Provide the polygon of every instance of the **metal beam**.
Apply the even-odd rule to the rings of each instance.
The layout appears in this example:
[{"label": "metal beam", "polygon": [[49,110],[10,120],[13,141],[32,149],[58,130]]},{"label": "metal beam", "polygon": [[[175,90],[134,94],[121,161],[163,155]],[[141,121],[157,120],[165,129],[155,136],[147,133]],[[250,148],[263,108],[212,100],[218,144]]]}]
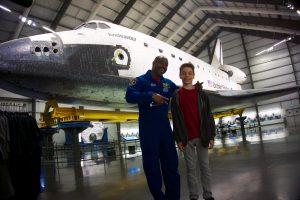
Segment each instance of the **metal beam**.
[{"label": "metal beam", "polygon": [[[280,33],[271,32],[265,31],[261,31],[245,29],[228,27],[221,27],[217,32],[219,33],[215,35],[217,35],[223,31],[248,35],[265,38],[276,40],[282,40],[290,36],[290,34]],[[197,57],[197,56],[201,54],[202,52],[213,39],[215,39],[214,35],[213,37],[212,35],[205,43],[200,46],[198,50],[193,53],[193,55]],[[291,41],[290,42],[298,44],[300,44],[300,36],[295,35]]]},{"label": "metal beam", "polygon": [[165,0],[159,0],[154,7],[150,10],[149,14],[147,14],[145,19],[143,19],[143,21],[137,24],[133,29],[137,30],[144,25],[144,24],[151,15],[152,17],[152,15],[157,9]]},{"label": "metal beam", "polygon": [[[289,34],[281,33],[277,33],[262,31],[250,30],[240,29],[238,28],[222,27],[221,30],[224,31],[235,33],[242,33],[245,35],[250,35],[265,38],[276,40],[281,40],[285,39],[291,35]],[[295,43],[300,44],[300,36],[295,35],[291,41],[293,43]]]},{"label": "metal beam", "polygon": [[[224,1],[228,1],[237,3],[237,2],[241,3],[245,3],[260,4],[265,4],[280,5],[284,5],[283,0],[221,0]],[[217,0],[213,0],[215,1]]]},{"label": "metal beam", "polygon": [[101,2],[98,2],[96,6],[93,10],[91,14],[89,16],[86,21],[89,21],[95,19],[95,18],[97,14],[100,10],[101,8],[104,4],[106,0],[101,0]]},{"label": "metal beam", "polygon": [[206,16],[205,16],[194,26],[193,27],[181,40],[177,43],[175,47],[180,49],[188,40],[201,26],[208,18],[207,14]]},{"label": "metal beam", "polygon": [[[289,55],[290,60],[293,71],[294,76],[296,84],[297,85],[299,85],[299,82],[297,76],[297,72],[296,67],[293,60],[293,55],[292,55],[290,46],[289,42],[286,42],[287,48]],[[298,90],[299,104],[300,102],[300,91]]]},{"label": "metal beam", "polygon": [[119,14],[115,19],[113,22],[113,23],[118,24],[120,24],[122,20],[126,17],[127,14],[134,4],[135,4],[136,0],[130,0],[125,6]]},{"label": "metal beam", "polygon": [[71,4],[72,0],[65,0],[63,3],[63,4],[60,9],[55,18],[51,24],[50,28],[53,30],[55,30],[57,27],[59,23],[66,11],[70,4]]},{"label": "metal beam", "polygon": [[[211,35],[202,46],[195,51],[192,55],[196,57],[200,55],[203,50],[208,46],[209,46],[209,45],[212,41],[216,39],[221,32],[221,29],[219,29],[219,30],[214,33],[216,34]],[[211,57],[210,60],[211,62]]]},{"label": "metal beam", "polygon": [[200,10],[201,12],[201,7],[200,7],[195,10],[193,12],[189,17],[185,19],[183,23],[181,23],[181,25],[175,30],[177,31],[175,31],[169,36],[165,42],[167,42],[171,41],[172,38],[178,33],[179,33],[180,30],[188,23],[190,23],[188,22],[197,15],[195,14],[198,14]]},{"label": "metal beam", "polygon": [[276,27],[272,28],[268,28],[255,26],[251,26],[235,24],[219,23],[215,23],[200,37],[185,51],[187,52],[191,52],[192,49],[209,34],[214,28],[219,27],[226,27],[237,28],[253,30],[264,31],[273,32],[284,33],[292,35],[300,35],[300,31],[297,31],[289,29],[277,29]]},{"label": "metal beam", "polygon": [[[11,39],[17,39],[19,37],[22,30],[24,26],[24,22],[21,20],[19,20],[18,24],[15,30],[13,36],[12,34]],[[28,8],[24,9],[22,16],[26,18],[27,18],[32,8],[32,6],[29,6],[31,7],[26,7]]]},{"label": "metal beam", "polygon": [[295,13],[283,11],[274,10],[260,9],[245,8],[237,7],[229,7],[209,6],[201,6],[194,10],[192,14],[186,19],[184,21],[168,38],[166,41],[167,42],[171,41],[171,40],[186,24],[200,12],[202,11],[206,11],[231,12],[237,12],[259,14],[269,14],[281,16],[290,16],[297,17],[299,16]]},{"label": "metal beam", "polygon": [[262,14],[266,14],[279,15],[286,16],[299,17],[299,16],[296,12],[282,11],[267,9],[252,8],[236,7],[229,7],[217,6],[219,7],[213,6],[202,6],[197,9],[200,11],[214,11],[219,12],[223,11],[226,12],[245,13]]},{"label": "metal beam", "polygon": [[208,14],[210,18],[226,20],[240,22],[244,23],[248,23],[258,25],[271,26],[285,28],[297,30],[300,30],[300,20],[282,20],[275,18],[270,18],[258,17],[250,16],[230,15],[210,14]]},{"label": "metal beam", "polygon": [[168,14],[156,28],[151,32],[150,36],[155,37],[156,37],[160,32],[166,25],[170,20],[176,13],[186,1],[187,0],[179,0],[181,1],[176,4],[176,5]]}]

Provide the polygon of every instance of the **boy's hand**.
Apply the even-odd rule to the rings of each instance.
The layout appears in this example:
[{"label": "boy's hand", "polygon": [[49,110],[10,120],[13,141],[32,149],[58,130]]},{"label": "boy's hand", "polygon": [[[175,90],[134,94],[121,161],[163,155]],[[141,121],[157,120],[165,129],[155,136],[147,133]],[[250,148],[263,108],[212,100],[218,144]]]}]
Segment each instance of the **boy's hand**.
[{"label": "boy's hand", "polygon": [[197,81],[194,86],[196,87],[194,88],[198,91],[201,91],[203,88],[203,82],[199,83],[201,82]]}]

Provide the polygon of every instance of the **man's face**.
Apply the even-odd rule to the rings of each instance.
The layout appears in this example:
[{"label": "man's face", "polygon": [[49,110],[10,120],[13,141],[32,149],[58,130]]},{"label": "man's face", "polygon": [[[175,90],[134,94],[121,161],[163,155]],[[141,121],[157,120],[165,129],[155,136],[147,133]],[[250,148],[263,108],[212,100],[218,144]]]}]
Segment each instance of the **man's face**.
[{"label": "man's face", "polygon": [[153,62],[152,71],[154,74],[154,75],[158,76],[162,76],[167,70],[168,66],[167,60],[164,58],[161,58],[157,59]]}]

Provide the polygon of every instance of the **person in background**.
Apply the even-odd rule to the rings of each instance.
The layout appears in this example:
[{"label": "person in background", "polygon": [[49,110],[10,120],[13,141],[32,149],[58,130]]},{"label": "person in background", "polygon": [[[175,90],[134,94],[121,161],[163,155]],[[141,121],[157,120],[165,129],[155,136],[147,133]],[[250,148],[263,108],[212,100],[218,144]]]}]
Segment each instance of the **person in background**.
[{"label": "person in background", "polygon": [[209,166],[208,149],[214,148],[215,126],[213,116],[211,111],[210,104],[207,94],[203,91],[195,89],[195,87],[192,83],[194,78],[194,65],[191,63],[183,63],[180,68],[180,75],[183,85],[179,90],[175,91],[171,99],[171,110],[173,122],[173,133],[179,149],[183,152],[187,170],[187,179],[189,191],[189,198],[192,200],[196,200],[199,196],[199,192],[198,190],[199,186],[197,174],[198,164],[200,168],[201,180],[203,191],[202,197],[206,200],[213,200],[211,188],[211,178]]},{"label": "person in background", "polygon": [[[166,73],[168,66],[168,59],[162,56],[157,56],[152,63],[152,70],[148,70],[145,74],[133,79],[130,83],[127,89],[125,98],[128,103],[137,103],[139,110],[139,134],[142,153],[143,165],[144,170],[150,191],[155,200],[180,200],[180,176],[178,170],[178,157],[170,123],[168,116],[169,105],[169,100],[173,93],[178,87],[170,80],[164,77],[163,74]],[[162,191],[162,182],[164,180],[165,192]]]}]

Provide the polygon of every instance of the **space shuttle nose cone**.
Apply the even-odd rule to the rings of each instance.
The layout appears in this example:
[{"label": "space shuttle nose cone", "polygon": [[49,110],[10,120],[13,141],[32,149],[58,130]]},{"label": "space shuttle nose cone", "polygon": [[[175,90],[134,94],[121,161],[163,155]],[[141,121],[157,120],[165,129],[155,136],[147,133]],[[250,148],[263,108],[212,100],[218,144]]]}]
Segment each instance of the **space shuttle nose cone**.
[{"label": "space shuttle nose cone", "polygon": [[30,53],[31,41],[29,38],[20,38],[22,39],[18,39],[2,43],[1,45],[0,43],[0,54],[2,58],[2,59],[7,60],[15,59],[19,59]]},{"label": "space shuttle nose cone", "polygon": [[6,71],[10,71],[14,69],[16,65],[22,63],[22,61],[27,60],[31,55],[30,49],[31,47],[31,40],[28,38],[21,38],[23,39],[18,39],[6,42],[0,44],[0,66],[1,72]]}]

